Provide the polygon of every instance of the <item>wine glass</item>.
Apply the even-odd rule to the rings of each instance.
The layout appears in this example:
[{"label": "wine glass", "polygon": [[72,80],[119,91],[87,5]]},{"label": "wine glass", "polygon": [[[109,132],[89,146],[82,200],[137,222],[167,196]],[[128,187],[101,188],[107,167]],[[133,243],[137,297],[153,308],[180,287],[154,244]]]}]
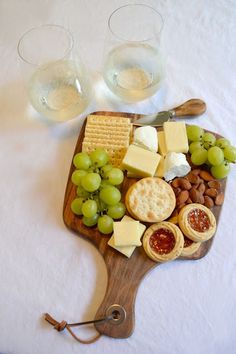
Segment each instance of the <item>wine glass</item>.
[{"label": "wine glass", "polygon": [[36,27],[31,29],[24,34],[19,41],[18,46],[18,53],[21,59],[21,66],[23,75],[26,82],[27,90],[30,102],[37,112],[41,113],[45,117],[54,121],[64,121],[72,118],[78,115],[84,111],[89,103],[91,95],[91,86],[87,74],[78,54],[73,37],[69,31],[61,26],[49,24]]},{"label": "wine glass", "polygon": [[164,22],[160,13],[150,6],[142,4],[132,4],[119,7],[110,16],[108,22],[108,30],[104,53],[103,76],[104,80],[111,91],[127,102],[135,102],[140,101],[149,97],[156,93],[161,86],[164,75],[164,64],[162,54],[160,48],[160,37]]}]

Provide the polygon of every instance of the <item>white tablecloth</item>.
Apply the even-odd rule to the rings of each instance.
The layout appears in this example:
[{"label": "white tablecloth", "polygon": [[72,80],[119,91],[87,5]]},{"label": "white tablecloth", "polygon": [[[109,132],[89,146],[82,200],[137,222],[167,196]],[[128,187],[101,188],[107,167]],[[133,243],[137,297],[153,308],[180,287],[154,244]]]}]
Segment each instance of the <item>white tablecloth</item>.
[{"label": "white tablecloth", "polygon": [[[36,118],[28,108],[28,103],[17,61],[16,45],[21,34],[30,28],[45,23],[61,24],[72,31],[81,48],[81,55],[93,79],[95,94],[88,111],[109,110],[146,113],[173,107],[192,97],[203,98],[207,104],[207,112],[194,121],[203,127],[220,133],[228,138],[236,145],[236,106],[235,102],[236,84],[236,4],[234,0],[221,1],[195,0],[142,1],[159,9],[165,19],[162,42],[166,57],[167,73],[165,85],[159,93],[148,101],[137,104],[126,105],[109,94],[102,81],[99,73],[108,16],[117,7],[127,2],[117,0],[89,1],[1,0],[0,5],[0,91],[0,189],[1,193],[0,220],[0,353],[7,354],[117,353],[194,354],[234,354],[236,350],[236,275],[236,201],[235,194],[236,166],[232,166],[232,170],[228,178],[226,195],[219,225],[212,249],[206,257],[197,261],[177,261],[157,267],[145,277],[138,290],[135,309],[136,315],[135,332],[127,339],[114,339],[104,336],[97,342],[88,346],[76,342],[65,332],[59,334],[41,318],[44,312],[49,312],[59,320],[65,319],[71,322],[93,319],[105,293],[107,277],[104,261],[98,251],[89,243],[67,230],[62,221],[62,206],[69,169],[82,118],[75,119],[69,123],[58,125],[47,125]],[[76,332],[85,338],[94,333],[82,328]]]}]

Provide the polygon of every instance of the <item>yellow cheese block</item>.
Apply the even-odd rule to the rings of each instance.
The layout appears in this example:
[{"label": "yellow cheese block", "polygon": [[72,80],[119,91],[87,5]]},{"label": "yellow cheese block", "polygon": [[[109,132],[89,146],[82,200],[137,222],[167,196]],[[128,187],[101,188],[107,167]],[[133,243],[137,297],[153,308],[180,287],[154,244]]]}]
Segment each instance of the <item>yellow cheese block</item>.
[{"label": "yellow cheese block", "polygon": [[158,165],[157,169],[155,173],[155,177],[163,178],[164,176],[164,156],[161,156],[161,159]]},{"label": "yellow cheese block", "polygon": [[113,223],[114,237],[114,242],[115,246],[140,246],[141,244],[139,236],[139,221],[118,221],[120,222],[115,222]]},{"label": "yellow cheese block", "polygon": [[187,153],[189,148],[188,143],[187,133],[186,130],[186,126],[184,122],[165,122],[163,126],[164,128],[165,140],[166,144],[167,152]]},{"label": "yellow cheese block", "polygon": [[162,156],[166,156],[167,154],[167,149],[165,140],[165,136],[164,131],[158,131],[158,151]]},{"label": "yellow cheese block", "polygon": [[122,168],[127,169],[128,171],[133,173],[138,176],[143,177],[153,177],[154,175],[160,160],[161,156],[157,153],[144,149],[135,145],[130,145],[122,162]]},{"label": "yellow cheese block", "polygon": [[[134,251],[136,247],[137,246],[115,246],[114,239],[114,233],[110,239],[109,238],[108,245],[110,246],[126,256],[126,257],[130,258]],[[139,229],[138,231],[139,237],[140,240],[142,236],[146,228],[147,227],[139,222]],[[122,219],[122,221],[120,222],[127,221],[136,221],[130,217],[125,215]]]}]

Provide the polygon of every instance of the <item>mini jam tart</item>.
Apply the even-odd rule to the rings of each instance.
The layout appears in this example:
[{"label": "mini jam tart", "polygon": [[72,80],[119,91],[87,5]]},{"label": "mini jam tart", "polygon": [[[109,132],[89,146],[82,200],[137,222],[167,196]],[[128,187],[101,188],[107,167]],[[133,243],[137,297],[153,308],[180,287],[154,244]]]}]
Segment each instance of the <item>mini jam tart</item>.
[{"label": "mini jam tart", "polygon": [[207,240],[211,238],[215,234],[216,228],[216,220],[214,214],[208,208],[201,204],[193,203],[194,204],[189,204],[182,208],[178,216],[178,221],[180,228],[184,234],[190,239],[196,242],[202,242]]},{"label": "mini jam tart", "polygon": [[181,256],[189,256],[196,252],[199,248],[201,244],[201,242],[195,242],[184,235],[184,247],[181,253]]},{"label": "mini jam tart", "polygon": [[178,226],[169,222],[162,221],[164,222],[157,223],[150,226],[146,231],[143,237],[143,246],[145,251],[149,257],[153,260],[157,262],[164,262],[172,260],[177,258],[181,253],[183,249],[184,243],[184,238],[182,233]]}]

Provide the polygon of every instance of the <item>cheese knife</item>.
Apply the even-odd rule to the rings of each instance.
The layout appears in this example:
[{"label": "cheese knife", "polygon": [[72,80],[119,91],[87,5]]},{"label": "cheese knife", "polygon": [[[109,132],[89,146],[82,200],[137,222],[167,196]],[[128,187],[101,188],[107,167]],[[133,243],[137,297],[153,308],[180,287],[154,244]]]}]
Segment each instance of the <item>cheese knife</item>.
[{"label": "cheese knife", "polygon": [[[203,114],[206,110],[206,104],[203,100],[199,99],[190,99],[182,104],[167,111],[163,111],[150,115],[140,115],[140,118],[132,122],[135,126],[141,126],[150,125],[155,127],[162,126],[164,122],[174,120],[174,118],[190,118]],[[148,118],[149,122],[145,122]]]}]

